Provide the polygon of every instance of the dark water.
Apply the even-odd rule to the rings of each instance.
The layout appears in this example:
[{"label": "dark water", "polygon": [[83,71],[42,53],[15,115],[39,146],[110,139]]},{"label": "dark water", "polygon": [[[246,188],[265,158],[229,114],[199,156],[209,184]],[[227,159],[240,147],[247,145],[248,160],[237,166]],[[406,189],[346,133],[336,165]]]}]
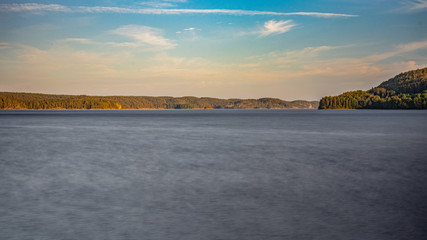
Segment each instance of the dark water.
[{"label": "dark water", "polygon": [[10,240],[41,239],[45,240],[68,239],[155,239],[237,239],[376,239],[427,239],[427,111],[328,111],[306,110],[161,110],[153,111],[0,111],[0,238]]}]

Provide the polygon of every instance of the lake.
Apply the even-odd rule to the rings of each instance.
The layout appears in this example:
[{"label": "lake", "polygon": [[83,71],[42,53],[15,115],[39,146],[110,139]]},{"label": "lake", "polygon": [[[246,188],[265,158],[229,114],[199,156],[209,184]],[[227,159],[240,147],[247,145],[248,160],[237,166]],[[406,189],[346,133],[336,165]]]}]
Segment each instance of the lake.
[{"label": "lake", "polygon": [[100,239],[152,239],[156,240],[243,239],[354,239],[360,240],[427,239],[427,111],[375,110],[340,111],[293,110],[119,110],[115,111],[0,111],[0,235],[2,239],[15,240]]}]

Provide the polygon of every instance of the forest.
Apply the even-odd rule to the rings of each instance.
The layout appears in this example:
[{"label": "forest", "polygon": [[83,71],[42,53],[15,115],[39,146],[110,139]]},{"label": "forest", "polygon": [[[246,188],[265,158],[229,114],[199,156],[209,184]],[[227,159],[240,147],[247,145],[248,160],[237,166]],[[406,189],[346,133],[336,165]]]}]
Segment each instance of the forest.
[{"label": "forest", "polygon": [[378,86],[367,91],[362,91],[362,90],[346,92],[338,96],[329,96],[321,98],[319,105],[319,109],[427,109],[427,68],[424,68],[402,73],[382,83]]},{"label": "forest", "polygon": [[158,97],[136,96],[97,96],[75,95],[58,95],[31,93],[0,92],[0,109],[8,109],[12,110],[17,109],[88,109],[253,109],[257,108],[262,109],[268,109],[307,108],[318,108],[318,101],[305,101],[301,100],[291,101],[285,101],[280,99],[274,98],[246,99],[223,99],[202,97],[202,98],[187,96],[189,97]]}]

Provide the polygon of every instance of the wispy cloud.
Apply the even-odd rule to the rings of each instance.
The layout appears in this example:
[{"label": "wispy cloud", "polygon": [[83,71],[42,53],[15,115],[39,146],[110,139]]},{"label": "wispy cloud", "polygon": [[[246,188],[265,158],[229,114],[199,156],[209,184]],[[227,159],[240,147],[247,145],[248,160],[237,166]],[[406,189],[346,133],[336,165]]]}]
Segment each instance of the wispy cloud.
[{"label": "wispy cloud", "polygon": [[419,12],[423,11],[427,9],[427,0],[400,0],[399,5],[398,7],[392,10],[392,12],[397,13],[403,13],[401,12],[410,13]]},{"label": "wispy cloud", "polygon": [[416,11],[423,10],[427,8],[427,0],[413,0],[415,1],[411,1],[407,3],[408,10],[411,11]]},{"label": "wispy cloud", "polygon": [[297,25],[295,24],[294,24],[292,20],[288,20],[284,21],[282,20],[280,21],[270,20],[266,22],[265,21],[263,29],[259,32],[260,36],[263,37],[273,34],[281,34],[285,33],[289,31],[294,27]]},{"label": "wispy cloud", "polygon": [[177,3],[183,3],[187,1],[185,0],[153,0],[155,1],[150,1],[142,2],[138,3],[138,4],[147,6],[155,8],[166,8],[173,7],[177,6]]},{"label": "wispy cloud", "polygon": [[0,4],[0,12],[39,12],[43,11],[52,12],[73,12],[96,13],[110,13],[133,14],[171,15],[190,14],[214,14],[237,15],[264,15],[287,16],[296,15],[328,18],[341,17],[358,17],[358,15],[335,13],[309,12],[285,12],[263,11],[242,10],[220,9],[173,9],[151,8],[133,8],[111,7],[98,6],[90,7],[83,6],[73,7],[68,7],[56,4],[49,4],[49,5],[33,3],[27,3],[23,4]]},{"label": "wispy cloud", "polygon": [[[360,15],[345,14],[331,13],[313,12],[292,12],[290,13],[279,13],[276,15],[285,15],[289,16],[294,15],[304,16],[321,17],[325,18],[344,17],[357,17]],[[274,15],[273,13],[272,15]]]},{"label": "wispy cloud", "polygon": [[177,5],[175,4],[174,4],[167,2],[151,1],[149,2],[142,2],[138,4],[143,5],[155,8],[163,8],[174,7]]},{"label": "wispy cloud", "polygon": [[305,63],[309,63],[312,64],[313,59],[317,59],[320,54],[333,50],[347,47],[349,46],[313,46],[297,50],[279,51],[275,51],[265,54],[258,56],[253,56],[246,59],[248,62],[244,64],[252,64],[252,66],[258,65],[263,67],[267,66],[280,69],[291,67],[291,68],[295,68],[295,67]]},{"label": "wispy cloud", "polygon": [[6,42],[0,42],[0,49],[4,49],[11,48],[10,44]]},{"label": "wispy cloud", "polygon": [[93,40],[82,38],[66,38],[68,39],[59,40],[62,42],[76,43],[83,44],[96,44],[96,42],[91,41]]},{"label": "wispy cloud", "polygon": [[192,14],[214,14],[237,15],[275,15],[279,16],[298,15],[304,16],[323,17],[327,18],[336,17],[357,17],[357,15],[344,14],[330,13],[308,12],[296,12],[288,13],[282,12],[260,11],[241,10],[219,9],[138,9],[128,8],[106,7],[79,7],[79,11],[98,13],[126,13],[141,14],[164,15],[169,15]]},{"label": "wispy cloud", "polygon": [[25,3],[23,4],[0,4],[0,12],[21,12],[25,11],[36,12],[70,12],[73,10],[72,9],[62,5],[56,4],[47,4],[29,3]]},{"label": "wispy cloud", "polygon": [[149,46],[156,47],[163,49],[170,49],[176,46],[172,41],[164,37],[163,36],[163,30],[146,26],[138,25],[126,25],[112,31],[112,33],[130,38],[134,40],[133,42],[114,43],[114,45],[118,46],[137,47],[149,45]]},{"label": "wispy cloud", "polygon": [[[278,51],[274,51],[263,55],[251,57],[247,59],[251,64],[260,64],[264,67],[267,66],[271,68],[281,69],[290,68],[296,72],[299,68],[303,70],[302,73],[306,74],[310,71],[304,72],[305,70],[315,68],[319,70],[315,72],[325,71],[328,69],[337,69],[339,66],[346,66],[352,69],[358,66],[365,66],[364,69],[366,69],[370,66],[376,66],[384,63],[383,60],[390,60],[393,62],[397,56],[402,57],[406,56],[412,52],[423,49],[427,49],[427,39],[426,41],[414,42],[399,45],[391,47],[391,51],[375,53],[360,57],[348,57],[324,58],[326,54],[332,51],[338,51],[345,48],[354,48],[354,45],[330,46],[321,46],[307,47],[299,50]],[[344,67],[340,71],[336,71],[334,74],[344,75]],[[407,59],[412,60],[413,56]],[[391,61],[387,61],[388,64]]]},{"label": "wispy cloud", "polygon": [[423,49],[427,48],[427,39],[426,41],[412,42],[413,43],[404,44],[396,46],[394,50],[387,52],[379,54],[375,54],[370,56],[366,58],[366,60],[375,61],[379,61],[387,59],[400,54],[411,52],[421,49]]}]

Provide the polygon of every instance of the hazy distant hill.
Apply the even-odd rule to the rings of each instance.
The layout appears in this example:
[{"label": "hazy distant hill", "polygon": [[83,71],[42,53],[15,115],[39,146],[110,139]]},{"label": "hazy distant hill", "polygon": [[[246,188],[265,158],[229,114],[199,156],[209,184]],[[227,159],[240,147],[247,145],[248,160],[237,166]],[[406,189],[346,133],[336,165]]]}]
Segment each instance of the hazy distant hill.
[{"label": "hazy distant hill", "polygon": [[382,83],[378,86],[368,91],[357,91],[347,92],[337,96],[330,96],[322,98],[319,105],[319,109],[427,109],[427,68],[420,69],[402,73]]},{"label": "hazy distant hill", "polygon": [[27,93],[0,92],[0,109],[215,109],[223,109],[227,108],[236,109],[269,108],[278,108],[282,109],[289,108],[318,108],[318,101],[304,101],[300,100],[294,101],[286,101],[274,98],[246,99],[226,99],[208,98],[186,97],[156,97],[134,96],[96,96],[74,95],[58,95]]}]

